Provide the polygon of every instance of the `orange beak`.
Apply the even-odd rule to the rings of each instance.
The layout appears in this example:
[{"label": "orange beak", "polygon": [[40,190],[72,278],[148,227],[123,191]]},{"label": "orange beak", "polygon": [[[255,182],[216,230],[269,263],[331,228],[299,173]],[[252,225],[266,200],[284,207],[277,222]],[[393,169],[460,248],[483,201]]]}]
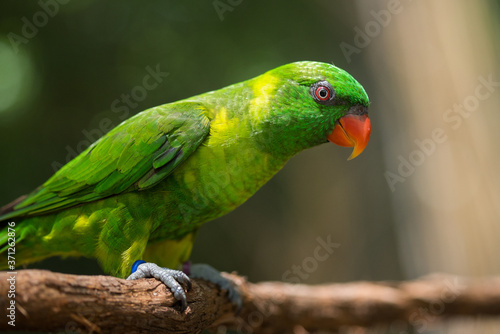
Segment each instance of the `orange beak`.
[{"label": "orange beak", "polygon": [[340,146],[347,147],[354,147],[354,150],[348,160],[351,160],[361,154],[367,145],[370,137],[371,129],[371,124],[367,114],[363,113],[364,114],[347,114],[339,119],[336,123],[332,133],[327,137],[329,141]]}]

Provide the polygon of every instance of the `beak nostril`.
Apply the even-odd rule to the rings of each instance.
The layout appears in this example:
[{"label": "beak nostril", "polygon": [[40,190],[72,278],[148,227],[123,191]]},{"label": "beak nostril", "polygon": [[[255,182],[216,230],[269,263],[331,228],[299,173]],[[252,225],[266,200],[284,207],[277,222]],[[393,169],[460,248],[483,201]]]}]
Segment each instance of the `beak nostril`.
[{"label": "beak nostril", "polygon": [[367,108],[363,106],[359,105],[354,105],[356,106],[353,106],[347,111],[346,115],[362,115],[367,114]]}]

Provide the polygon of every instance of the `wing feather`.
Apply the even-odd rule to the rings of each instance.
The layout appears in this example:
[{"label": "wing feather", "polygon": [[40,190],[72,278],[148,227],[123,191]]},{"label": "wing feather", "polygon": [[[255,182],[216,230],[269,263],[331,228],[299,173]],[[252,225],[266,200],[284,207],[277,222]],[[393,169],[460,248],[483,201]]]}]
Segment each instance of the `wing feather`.
[{"label": "wing feather", "polygon": [[0,217],[1,220],[17,217],[45,214],[84,203],[94,201],[128,191],[138,191],[153,187],[169,175],[192,154],[208,135],[210,126],[205,107],[197,102],[179,102],[149,109],[120,124],[82,153],[64,166],[45,183],[12,208],[15,209]]}]

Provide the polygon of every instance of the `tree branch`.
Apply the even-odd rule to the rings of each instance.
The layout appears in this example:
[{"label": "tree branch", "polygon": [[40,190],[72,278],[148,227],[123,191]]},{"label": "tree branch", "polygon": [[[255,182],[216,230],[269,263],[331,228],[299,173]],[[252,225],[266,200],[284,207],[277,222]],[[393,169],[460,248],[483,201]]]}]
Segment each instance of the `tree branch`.
[{"label": "tree branch", "polygon": [[[109,276],[81,276],[62,274],[39,270],[20,270],[15,277],[15,284],[8,280],[12,276],[6,272],[0,273],[0,330],[75,331],[103,333],[115,332],[182,333],[191,333],[220,326],[237,329],[245,333],[304,332],[311,330],[337,330],[345,326],[358,326],[365,327],[403,321],[416,326],[425,326],[424,320],[457,316],[500,315],[500,277],[487,278],[474,280],[445,275],[435,275],[409,282],[356,282],[311,286],[276,282],[250,283],[238,275],[224,274],[238,286],[243,298],[243,306],[239,316],[234,316],[235,309],[228,301],[225,293],[213,285],[202,280],[194,279],[192,289],[188,294],[188,309],[181,313],[179,306],[165,286],[155,279],[128,281]],[[9,290],[15,290],[15,327],[8,324],[10,303]]]}]

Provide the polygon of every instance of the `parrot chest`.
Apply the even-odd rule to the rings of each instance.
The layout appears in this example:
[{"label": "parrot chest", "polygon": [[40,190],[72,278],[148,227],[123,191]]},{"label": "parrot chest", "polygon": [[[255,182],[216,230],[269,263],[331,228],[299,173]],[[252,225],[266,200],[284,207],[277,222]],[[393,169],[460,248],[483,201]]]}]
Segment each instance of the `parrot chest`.
[{"label": "parrot chest", "polygon": [[[194,230],[204,223],[228,213],[244,202],[250,197],[285,164],[274,161],[271,156],[258,150],[252,145],[243,141],[238,144],[219,147],[202,146],[156,190],[159,207],[165,207],[164,214],[157,213],[157,220],[162,222],[155,231],[153,238],[169,238],[173,235],[183,235]],[[170,225],[164,222],[171,221]]]}]

